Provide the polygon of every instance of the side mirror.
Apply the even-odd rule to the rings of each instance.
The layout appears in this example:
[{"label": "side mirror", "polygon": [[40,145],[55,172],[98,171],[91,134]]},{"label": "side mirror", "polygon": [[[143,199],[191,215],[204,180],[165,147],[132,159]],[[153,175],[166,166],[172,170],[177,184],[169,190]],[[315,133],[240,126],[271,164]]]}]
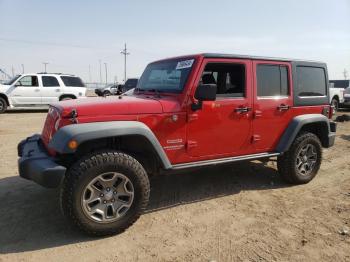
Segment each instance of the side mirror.
[{"label": "side mirror", "polygon": [[217,85],[215,84],[202,84],[198,86],[195,93],[195,98],[199,100],[200,101],[215,101],[216,99]]},{"label": "side mirror", "polygon": [[216,84],[201,84],[197,87],[194,98],[198,99],[198,103],[196,103],[192,104],[192,110],[195,111],[202,108],[202,102],[205,101],[214,101],[216,100],[217,86]]},{"label": "side mirror", "polygon": [[21,82],[19,81],[13,86],[17,87],[18,86],[22,86]]}]

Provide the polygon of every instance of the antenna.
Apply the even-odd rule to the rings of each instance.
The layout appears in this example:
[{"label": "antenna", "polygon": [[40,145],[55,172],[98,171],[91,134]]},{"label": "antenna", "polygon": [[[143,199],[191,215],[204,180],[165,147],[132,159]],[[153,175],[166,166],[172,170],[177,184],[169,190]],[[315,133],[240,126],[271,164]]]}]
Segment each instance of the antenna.
[{"label": "antenna", "polygon": [[126,81],[126,61],[127,55],[129,55],[131,54],[127,51],[126,42],[124,48],[120,53],[124,55],[124,84]]}]

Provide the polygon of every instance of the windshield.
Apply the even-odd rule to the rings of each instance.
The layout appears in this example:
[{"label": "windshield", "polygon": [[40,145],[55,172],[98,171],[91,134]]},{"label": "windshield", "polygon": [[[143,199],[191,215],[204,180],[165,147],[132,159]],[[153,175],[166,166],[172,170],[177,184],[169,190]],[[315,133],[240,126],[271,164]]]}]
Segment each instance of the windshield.
[{"label": "windshield", "polygon": [[11,79],[3,83],[5,85],[11,85],[22,75],[17,75],[15,76]]},{"label": "windshield", "polygon": [[174,93],[181,93],[183,89],[192,68],[195,59],[186,59],[182,58],[152,63],[147,66],[139,81],[137,86],[137,90],[142,91],[154,91]]},{"label": "windshield", "polygon": [[65,86],[78,87],[85,87],[84,82],[83,84],[82,80],[78,77],[62,76],[61,77],[62,81],[64,82]]}]

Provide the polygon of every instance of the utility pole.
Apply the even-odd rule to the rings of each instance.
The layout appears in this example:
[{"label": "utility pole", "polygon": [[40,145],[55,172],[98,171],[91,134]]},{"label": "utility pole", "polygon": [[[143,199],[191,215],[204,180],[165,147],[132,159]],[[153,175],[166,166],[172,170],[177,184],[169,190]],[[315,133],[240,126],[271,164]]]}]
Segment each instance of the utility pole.
[{"label": "utility pole", "polygon": [[126,61],[127,55],[131,55],[129,54],[131,53],[127,52],[126,42],[124,48],[120,53],[124,55],[124,84],[126,81]]},{"label": "utility pole", "polygon": [[347,70],[345,68],[343,72],[344,78],[346,80],[347,80],[348,74]]},{"label": "utility pole", "polygon": [[104,63],[105,67],[105,82],[107,86],[107,63]]},{"label": "utility pole", "polygon": [[100,79],[100,83],[102,83],[102,76],[101,65],[101,61],[99,58],[99,69]]},{"label": "utility pole", "polygon": [[24,74],[24,64],[21,64],[22,70],[22,74]]},{"label": "utility pole", "polygon": [[89,64],[89,82],[91,83],[92,82],[91,75],[91,67]]},{"label": "utility pole", "polygon": [[46,62],[43,62],[44,66],[44,71],[46,74],[47,70],[47,65],[50,63]]},{"label": "utility pole", "polygon": [[14,77],[15,76],[14,67],[12,65],[12,77]]}]

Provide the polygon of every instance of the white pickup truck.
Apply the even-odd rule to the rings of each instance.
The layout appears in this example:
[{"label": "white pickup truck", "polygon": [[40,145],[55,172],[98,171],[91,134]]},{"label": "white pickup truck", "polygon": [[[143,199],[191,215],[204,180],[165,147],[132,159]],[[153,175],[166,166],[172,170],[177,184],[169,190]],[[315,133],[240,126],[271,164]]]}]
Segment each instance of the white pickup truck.
[{"label": "white pickup truck", "polygon": [[345,89],[349,86],[346,86],[346,81],[348,84],[349,80],[330,80],[329,83],[330,103],[335,111],[337,111],[339,107],[343,105],[344,103],[344,95]]},{"label": "white pickup truck", "polygon": [[36,73],[32,74],[26,74],[18,75],[4,84],[0,85],[0,113],[4,112],[9,108],[46,108],[50,103],[70,99],[74,99],[82,97],[86,97],[86,87],[80,78],[74,75],[51,73]]}]

